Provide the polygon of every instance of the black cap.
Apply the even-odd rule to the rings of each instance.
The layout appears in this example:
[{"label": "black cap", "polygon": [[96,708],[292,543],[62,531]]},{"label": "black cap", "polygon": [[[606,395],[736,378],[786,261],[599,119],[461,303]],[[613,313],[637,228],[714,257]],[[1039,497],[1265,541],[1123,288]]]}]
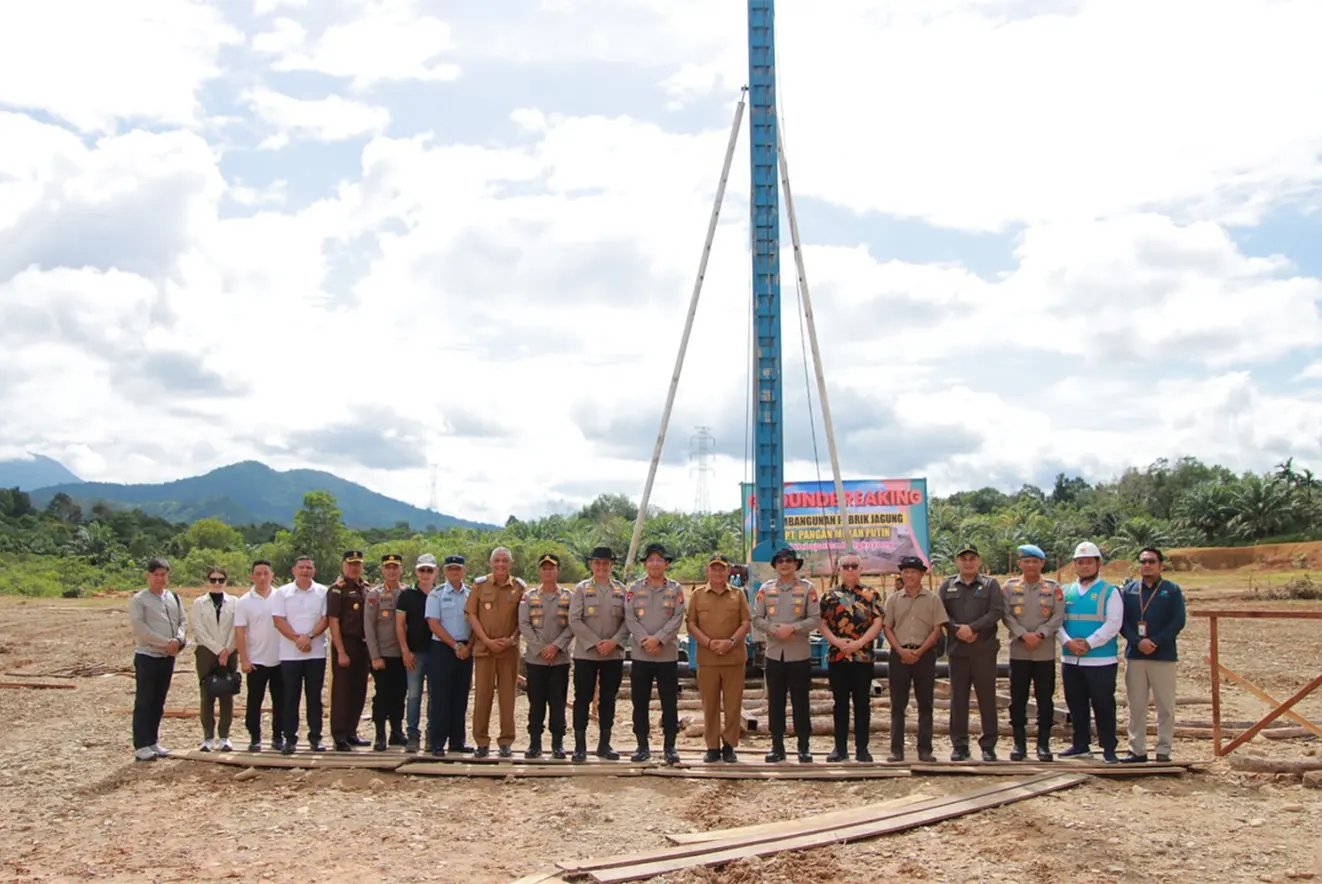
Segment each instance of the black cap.
[{"label": "black cap", "polygon": [[163,569],[168,571],[172,569],[167,559],[163,557],[152,557],[147,563],[145,569],[148,573]]},{"label": "black cap", "polygon": [[673,557],[668,554],[663,544],[657,543],[652,543],[647,545],[639,561],[645,562],[647,558],[654,554],[660,555],[667,563],[673,562]]},{"label": "black cap", "polygon": [[905,556],[900,558],[898,565],[899,570],[915,569],[926,572],[929,569],[923,559],[917,556]]},{"label": "black cap", "polygon": [[723,553],[716,552],[711,555],[708,560],[708,564],[722,563],[728,566],[730,563],[730,559]]},{"label": "black cap", "polygon": [[443,565],[447,567],[453,565],[464,566],[466,563],[464,556],[456,554],[451,554],[444,557]]},{"label": "black cap", "polygon": [[364,560],[364,553],[360,550],[351,550],[343,552],[342,561],[346,563],[362,563]]},{"label": "black cap", "polygon": [[546,564],[553,564],[559,567],[560,563],[559,557],[551,553],[545,553],[538,559],[538,568]]},{"label": "black cap", "polygon": [[778,560],[787,558],[794,561],[797,568],[802,568],[804,563],[803,559],[791,546],[785,546],[778,550],[772,557],[771,561],[774,565]]},{"label": "black cap", "polygon": [[598,546],[593,549],[589,557],[590,560],[608,560],[612,562],[616,561],[613,551],[609,546]]},{"label": "black cap", "polygon": [[381,564],[400,564],[402,567],[403,558],[400,554],[386,554],[381,557]]},{"label": "black cap", "polygon": [[977,546],[971,543],[967,543],[962,546],[959,549],[956,553],[956,557],[969,553],[980,556]]}]

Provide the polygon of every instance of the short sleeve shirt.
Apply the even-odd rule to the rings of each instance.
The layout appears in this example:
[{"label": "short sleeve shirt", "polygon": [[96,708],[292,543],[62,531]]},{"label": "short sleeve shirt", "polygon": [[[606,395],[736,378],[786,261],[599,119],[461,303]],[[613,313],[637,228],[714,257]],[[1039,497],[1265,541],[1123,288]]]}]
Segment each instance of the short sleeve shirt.
[{"label": "short sleeve shirt", "polygon": [[[835,587],[824,594],[821,605],[821,616],[836,636],[850,641],[862,638],[870,627],[884,616],[884,607],[879,591],[861,585],[851,590],[843,586]],[[829,648],[828,660],[836,662],[866,662],[872,659],[871,647],[848,654],[833,646]]]}]

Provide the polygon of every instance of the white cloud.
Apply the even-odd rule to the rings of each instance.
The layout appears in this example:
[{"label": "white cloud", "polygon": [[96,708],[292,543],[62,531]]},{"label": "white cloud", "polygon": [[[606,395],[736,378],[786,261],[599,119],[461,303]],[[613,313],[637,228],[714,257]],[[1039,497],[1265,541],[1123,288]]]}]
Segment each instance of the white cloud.
[{"label": "white cloud", "polygon": [[308,0],[253,0],[253,16],[266,16],[284,8],[308,8]]},{"label": "white cloud", "polygon": [[259,120],[277,129],[277,133],[261,145],[276,150],[288,143],[291,138],[301,138],[319,141],[336,141],[383,132],[390,123],[390,112],[386,109],[333,95],[319,99],[299,99],[266,89],[257,89],[245,93],[242,97]]}]

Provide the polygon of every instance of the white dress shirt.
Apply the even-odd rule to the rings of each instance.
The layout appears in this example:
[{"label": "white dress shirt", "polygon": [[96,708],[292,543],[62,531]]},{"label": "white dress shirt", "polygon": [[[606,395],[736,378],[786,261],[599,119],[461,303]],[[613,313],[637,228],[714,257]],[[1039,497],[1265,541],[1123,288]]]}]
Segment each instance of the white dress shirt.
[{"label": "white dress shirt", "polygon": [[272,618],[272,608],[278,589],[270,588],[265,599],[252,588],[236,602],[234,626],[246,629],[246,662],[256,665],[271,667],[278,666],[280,661],[280,634],[276,631]]},{"label": "white dress shirt", "polygon": [[[309,634],[326,614],[326,586],[313,582],[307,590],[298,588],[296,581],[280,587],[273,595],[271,610],[272,616],[282,616],[296,633],[302,635]],[[324,632],[311,640],[311,650],[306,653],[300,651],[293,641],[283,636],[279,635],[279,657],[281,661],[296,661],[326,658],[326,636]]]},{"label": "white dress shirt", "polygon": [[[1105,620],[1096,630],[1086,637],[1089,647],[1094,648],[1102,646],[1119,634],[1123,620],[1123,600],[1118,587],[1113,587],[1105,603]],[[1100,666],[1118,663],[1117,655],[1093,656],[1081,658],[1062,653],[1062,663],[1083,666]],[[1062,647],[1069,641],[1076,637],[1068,634],[1067,629],[1069,623],[1065,622],[1057,633],[1058,641]],[[1096,578],[1085,583],[1080,580],[1079,585],[1081,591],[1086,591],[1096,582]]]}]

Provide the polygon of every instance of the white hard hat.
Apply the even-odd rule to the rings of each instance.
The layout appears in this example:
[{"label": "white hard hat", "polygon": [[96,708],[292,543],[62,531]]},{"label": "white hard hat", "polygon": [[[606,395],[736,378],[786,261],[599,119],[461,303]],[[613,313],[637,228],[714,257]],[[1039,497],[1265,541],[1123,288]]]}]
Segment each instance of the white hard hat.
[{"label": "white hard hat", "polygon": [[1075,559],[1094,557],[1102,560],[1102,553],[1094,542],[1085,541],[1078,544],[1075,549],[1073,557]]}]

